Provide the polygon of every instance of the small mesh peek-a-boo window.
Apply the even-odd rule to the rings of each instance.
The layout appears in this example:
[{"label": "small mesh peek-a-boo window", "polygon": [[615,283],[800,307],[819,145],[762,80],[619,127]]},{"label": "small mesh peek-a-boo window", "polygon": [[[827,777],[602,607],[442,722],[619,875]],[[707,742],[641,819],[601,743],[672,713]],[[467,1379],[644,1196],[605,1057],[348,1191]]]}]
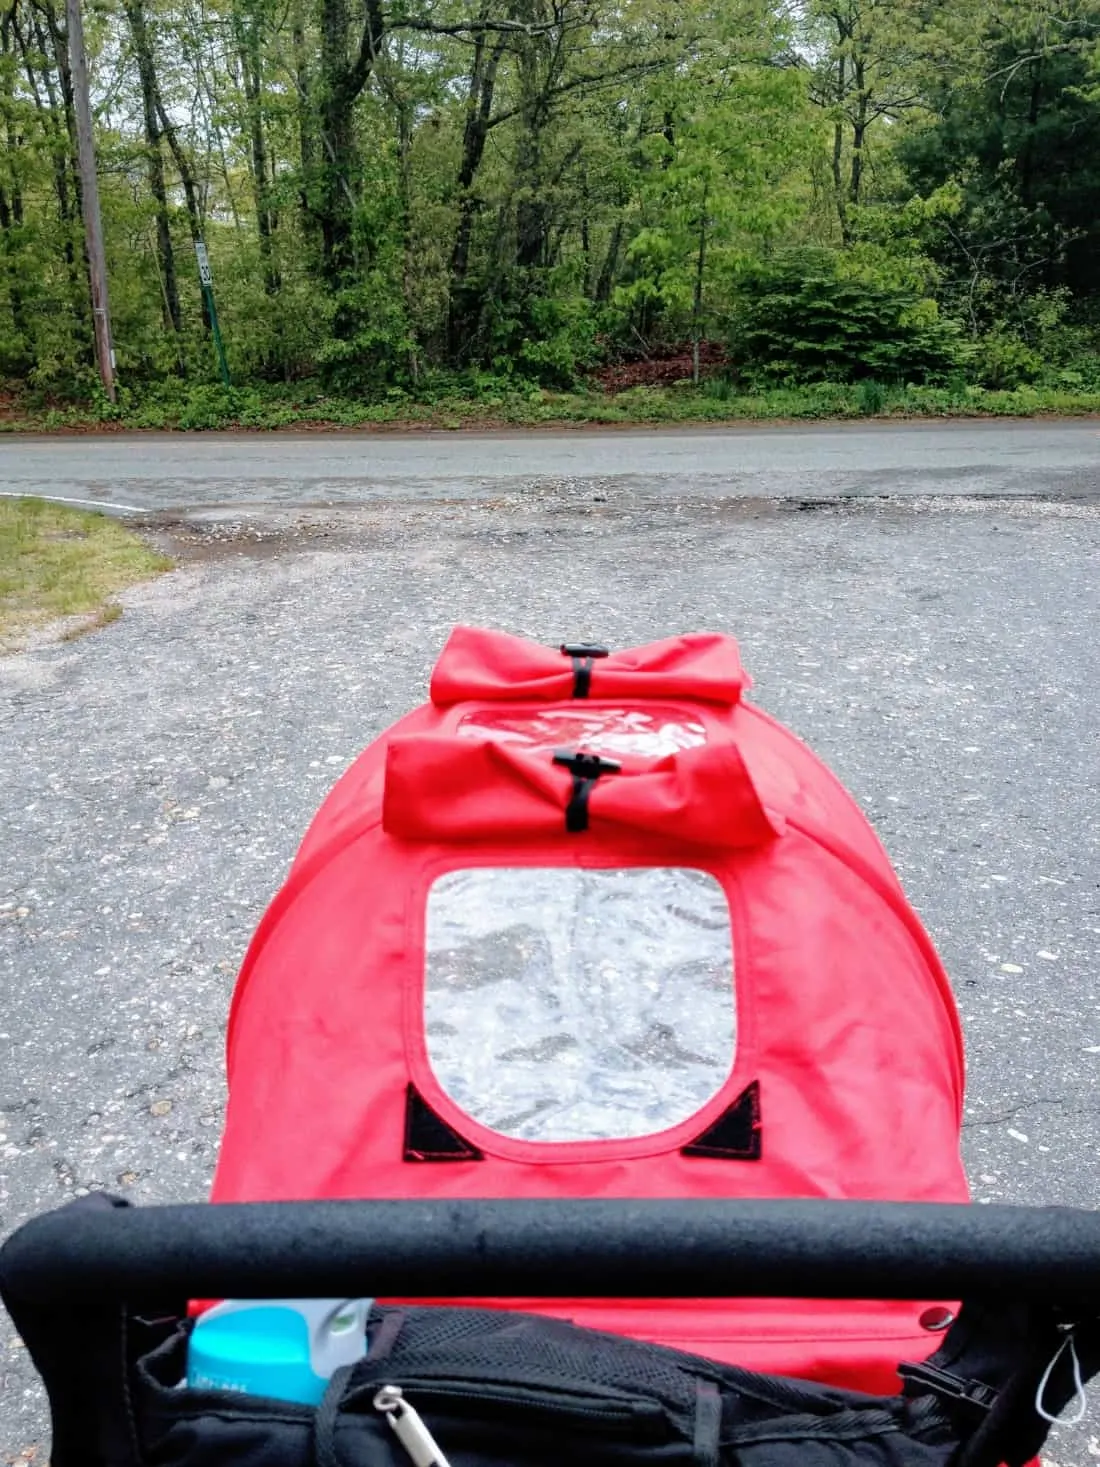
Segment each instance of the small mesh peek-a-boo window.
[{"label": "small mesh peek-a-boo window", "polygon": [[442,1089],[467,1115],[504,1137],[533,1142],[629,1139],[651,1135],[687,1120],[720,1090],[734,1064],[736,1015],[730,911],[722,886],[712,874],[691,868],[491,868],[453,870],[434,881],[427,898],[425,1024],[429,1062]]}]

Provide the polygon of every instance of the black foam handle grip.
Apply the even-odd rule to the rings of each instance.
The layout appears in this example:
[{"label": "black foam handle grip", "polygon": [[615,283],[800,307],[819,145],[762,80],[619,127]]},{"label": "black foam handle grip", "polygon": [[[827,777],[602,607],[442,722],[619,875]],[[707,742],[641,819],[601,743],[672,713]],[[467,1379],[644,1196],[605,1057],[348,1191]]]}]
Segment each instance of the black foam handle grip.
[{"label": "black foam handle grip", "polygon": [[816,1201],[443,1200],[192,1205],[137,1208],[64,1208],[26,1223],[0,1250],[0,1293],[13,1305],[99,1304],[211,1297],[515,1297],[795,1297],[912,1299],[1003,1298],[1058,1304],[1100,1313],[1100,1214],[1073,1209]]}]

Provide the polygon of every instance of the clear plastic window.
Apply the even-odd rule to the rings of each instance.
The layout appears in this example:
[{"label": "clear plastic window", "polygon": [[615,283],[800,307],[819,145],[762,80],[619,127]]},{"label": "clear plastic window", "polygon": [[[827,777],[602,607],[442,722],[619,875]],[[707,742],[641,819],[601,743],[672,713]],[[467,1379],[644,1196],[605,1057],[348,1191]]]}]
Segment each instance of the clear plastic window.
[{"label": "clear plastic window", "polygon": [[732,937],[728,903],[719,881],[709,873],[687,868],[474,868],[448,873],[434,882],[427,902],[425,1020],[429,1061],[442,1088],[464,1112],[500,1135],[531,1142],[625,1139],[650,1135],[686,1120],[718,1092],[734,1064],[736,1033]]},{"label": "clear plastic window", "polygon": [[707,743],[705,726],[684,709],[653,707],[648,709],[604,707],[578,708],[570,706],[541,708],[538,712],[494,709],[471,714],[462,719],[457,731],[459,735],[481,737],[537,750],[561,747],[579,748],[609,756],[633,756],[658,758]]}]

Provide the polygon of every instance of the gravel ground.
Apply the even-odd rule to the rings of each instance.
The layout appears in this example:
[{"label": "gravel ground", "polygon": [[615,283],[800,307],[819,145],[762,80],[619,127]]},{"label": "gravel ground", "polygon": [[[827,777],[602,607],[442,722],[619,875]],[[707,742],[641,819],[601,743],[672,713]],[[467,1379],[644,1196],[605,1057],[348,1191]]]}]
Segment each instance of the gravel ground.
[{"label": "gravel ground", "polygon": [[[879,828],[952,973],[966,1024],[971,1065],[965,1151],[979,1199],[1092,1205],[1100,1190],[1100,1103],[1093,1083],[1100,1061],[1100,753],[1094,692],[1100,680],[1100,505],[1082,501],[739,502],[667,497],[658,505],[600,485],[565,482],[528,493],[458,504],[397,504],[156,526],[183,554],[178,573],[126,594],[124,619],[91,637],[0,661],[0,763],[4,771],[0,892],[0,1232],[84,1189],[108,1187],[144,1201],[201,1199],[210,1180],[221,1122],[223,1022],[241,952],[322,795],[363,745],[424,695],[429,668],[453,622],[487,623],[553,642],[565,634],[627,645],[680,630],[722,628],[738,635],[761,703],[797,730],[837,769]],[[23,1350],[0,1321],[0,1463],[23,1462],[44,1434],[44,1404]],[[1090,1426],[1063,1432],[1050,1453],[1060,1467],[1082,1467],[1100,1455],[1098,1413]]]}]

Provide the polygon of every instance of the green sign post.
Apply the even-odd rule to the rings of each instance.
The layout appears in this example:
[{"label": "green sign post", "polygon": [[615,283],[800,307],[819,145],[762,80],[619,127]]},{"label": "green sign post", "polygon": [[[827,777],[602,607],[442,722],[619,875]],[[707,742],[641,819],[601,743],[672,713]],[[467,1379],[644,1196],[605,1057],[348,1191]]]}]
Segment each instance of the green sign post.
[{"label": "green sign post", "polygon": [[200,282],[210,321],[223,383],[227,386],[231,385],[224,347],[219,326],[212,285],[212,275],[207,251],[204,241],[196,240],[194,245],[198,266]]}]

